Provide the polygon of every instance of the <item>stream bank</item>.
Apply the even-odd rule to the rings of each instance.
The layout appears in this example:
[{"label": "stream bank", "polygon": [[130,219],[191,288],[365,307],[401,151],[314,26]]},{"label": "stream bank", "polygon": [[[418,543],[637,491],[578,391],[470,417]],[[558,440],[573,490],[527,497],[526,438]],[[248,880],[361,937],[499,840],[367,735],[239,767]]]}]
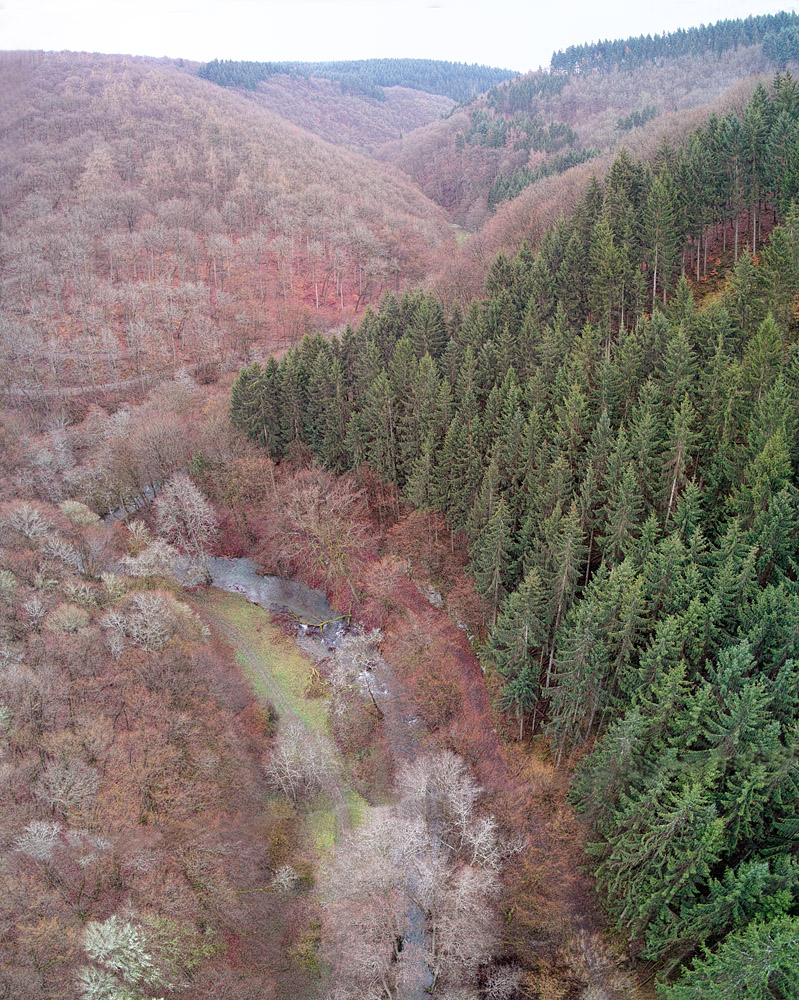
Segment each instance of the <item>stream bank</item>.
[{"label": "stream bank", "polygon": [[[257,647],[250,643],[246,634],[258,626],[244,618],[237,629],[231,620],[232,614],[246,614],[246,609],[225,607],[231,601],[220,594],[242,595],[249,603],[274,614],[287,616],[295,621],[294,638],[301,650],[313,660],[326,658],[335,652],[352,627],[348,617],[336,614],[324,594],[302,583],[258,573],[253,559],[213,557],[207,561],[211,584],[201,602],[205,616],[232,645],[243,668],[250,677],[260,682],[261,691],[274,703],[283,724],[297,721],[317,734],[324,724],[321,718],[307,719],[308,701],[302,704],[303,691],[286,692],[286,683],[276,683],[274,666],[269,669],[259,659]],[[419,720],[409,713],[390,669],[382,658],[376,655],[359,679],[380,711],[395,765],[413,761],[418,753]],[[363,815],[365,802],[336,777],[332,777],[326,790],[332,801],[336,819],[336,841],[340,839]],[[405,919],[408,930],[406,944],[422,951],[428,932],[424,913],[413,899],[416,894],[411,886]],[[407,1000],[424,1000],[434,981],[433,973],[425,963],[419,967],[418,982],[408,990]],[[323,710],[318,702],[312,702],[314,717]],[[331,742],[329,749],[332,758],[337,752]]]}]

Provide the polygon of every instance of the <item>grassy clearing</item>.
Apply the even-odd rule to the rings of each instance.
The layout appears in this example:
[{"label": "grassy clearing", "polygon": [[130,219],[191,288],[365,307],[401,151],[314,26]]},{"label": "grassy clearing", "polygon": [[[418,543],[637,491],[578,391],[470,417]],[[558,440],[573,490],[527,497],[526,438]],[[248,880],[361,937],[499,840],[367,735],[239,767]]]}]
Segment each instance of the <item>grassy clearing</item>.
[{"label": "grassy clearing", "polygon": [[[283,726],[292,719],[299,720],[309,731],[329,734],[329,722],[324,699],[307,699],[304,694],[311,670],[311,664],[298,648],[272,622],[268,613],[242,596],[218,591],[209,591],[200,598],[203,609],[233,646],[236,659],[256,695],[275,704]],[[316,800],[301,809],[302,837],[321,858],[332,851],[337,837],[337,818],[334,803],[326,796],[319,796]],[[368,802],[354,790],[342,785],[340,789],[352,827],[362,823],[369,809]]]},{"label": "grassy clearing", "polygon": [[350,817],[351,826],[354,828],[364,822],[368,815],[370,809],[370,805],[362,796],[352,789],[346,789],[344,795]]},{"label": "grassy clearing", "polygon": [[303,815],[303,832],[312,844],[315,851],[319,856],[331,855],[336,842],[336,817],[332,802],[328,799],[320,797]]},{"label": "grassy clearing", "polygon": [[[323,855],[331,853],[336,842],[336,819],[334,807],[331,800],[321,795],[303,814],[303,830],[312,843],[317,853]],[[343,793],[350,819],[351,826],[354,828],[364,822],[370,809],[369,803],[354,790],[345,787]]]},{"label": "grassy clearing", "polygon": [[267,612],[240,595],[217,592],[206,597],[206,606],[236,632],[239,642],[234,642],[236,659],[257,696],[272,700],[281,716],[287,709],[298,717],[308,729],[325,732],[329,729],[324,701],[320,699],[308,700],[303,694],[310,675],[310,664],[297,647],[272,622]]}]

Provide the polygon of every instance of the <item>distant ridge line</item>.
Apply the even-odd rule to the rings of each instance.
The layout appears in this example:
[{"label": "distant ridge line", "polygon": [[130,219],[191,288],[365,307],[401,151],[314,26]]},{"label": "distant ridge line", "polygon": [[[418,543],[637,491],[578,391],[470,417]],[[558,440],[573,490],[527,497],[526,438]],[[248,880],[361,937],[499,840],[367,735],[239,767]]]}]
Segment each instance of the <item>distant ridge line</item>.
[{"label": "distant ridge line", "polygon": [[378,100],[386,99],[382,87],[400,86],[448,97],[459,102],[467,101],[499,83],[519,75],[517,71],[474,64],[425,59],[385,59],[315,62],[288,61],[264,62],[215,59],[199,68],[198,76],[222,86],[255,89],[259,83],[274,75],[285,75],[338,81],[345,92],[352,92]]}]

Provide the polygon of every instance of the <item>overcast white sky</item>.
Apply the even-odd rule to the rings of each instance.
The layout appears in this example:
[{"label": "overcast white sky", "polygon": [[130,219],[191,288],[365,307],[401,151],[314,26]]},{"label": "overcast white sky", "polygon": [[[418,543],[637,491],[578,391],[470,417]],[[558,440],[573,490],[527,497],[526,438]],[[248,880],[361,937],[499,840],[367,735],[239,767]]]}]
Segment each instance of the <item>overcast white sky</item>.
[{"label": "overcast white sky", "polygon": [[548,64],[553,50],[598,39],[659,32],[735,17],[793,9],[786,4],[749,0],[668,0],[658,3],[635,0],[405,0],[129,0],[0,0],[0,49],[62,49],[179,57],[206,61],[214,57],[265,60],[310,60],[408,56],[481,63],[523,71]]}]

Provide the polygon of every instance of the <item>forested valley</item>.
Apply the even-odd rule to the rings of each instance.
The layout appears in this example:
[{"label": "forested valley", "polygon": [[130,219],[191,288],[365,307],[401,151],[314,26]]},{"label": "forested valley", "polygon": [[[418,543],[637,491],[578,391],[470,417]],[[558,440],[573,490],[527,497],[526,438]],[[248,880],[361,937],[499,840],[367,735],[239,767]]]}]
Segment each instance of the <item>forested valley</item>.
[{"label": "forested valley", "polygon": [[799,974],[799,95],[797,15],[777,14],[652,37],[568,48],[535,74],[420,60],[367,60],[360,63],[191,63],[67,53],[3,54],[0,309],[4,378],[0,428],[0,998],[422,1000],[790,1000]]}]

